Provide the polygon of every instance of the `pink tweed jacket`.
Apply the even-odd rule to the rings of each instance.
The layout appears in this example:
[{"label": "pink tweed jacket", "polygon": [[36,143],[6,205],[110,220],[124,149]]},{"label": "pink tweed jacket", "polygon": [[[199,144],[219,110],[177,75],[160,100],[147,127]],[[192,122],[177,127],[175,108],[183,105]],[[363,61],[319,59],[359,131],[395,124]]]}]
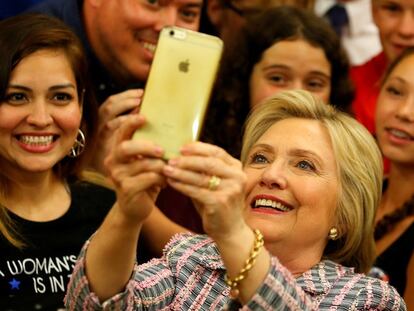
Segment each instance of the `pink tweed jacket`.
[{"label": "pink tweed jacket", "polygon": [[215,244],[210,238],[204,235],[194,235],[186,234],[175,236],[166,247],[162,258],[152,260],[145,264],[137,265],[124,291],[104,302],[100,302],[95,294],[90,290],[84,268],[85,253],[88,243],[84,246],[72,275],[65,301],[66,307],[70,310],[218,310],[226,309],[231,310],[387,310],[406,310],[405,303],[393,287],[379,280],[355,273],[352,268],[348,268],[328,260],[324,260],[298,278],[294,278],[286,268],[280,264],[276,257],[272,258],[271,267],[266,278],[253,297],[246,305],[242,306],[229,298],[229,289],[224,281],[225,269]]}]

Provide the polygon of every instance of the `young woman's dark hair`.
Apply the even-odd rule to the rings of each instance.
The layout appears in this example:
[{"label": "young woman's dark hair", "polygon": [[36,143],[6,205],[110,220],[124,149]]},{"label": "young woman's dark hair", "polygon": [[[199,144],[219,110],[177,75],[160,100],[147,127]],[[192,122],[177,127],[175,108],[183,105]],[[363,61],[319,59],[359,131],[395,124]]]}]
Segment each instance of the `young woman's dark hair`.
[{"label": "young woman's dark hair", "polygon": [[62,22],[55,18],[40,14],[31,13],[19,15],[0,21],[0,102],[4,100],[11,73],[21,60],[30,55],[40,50],[56,50],[63,51],[67,58],[72,68],[77,83],[78,95],[81,100],[82,106],[82,116],[81,129],[85,135],[86,139],[86,146],[85,151],[78,158],[71,158],[67,157],[57,164],[56,169],[59,175],[65,178],[69,178],[73,176],[78,176],[81,168],[89,156],[94,144],[95,140],[97,121],[97,106],[93,91],[90,87],[87,71],[87,63],[82,45],[76,35]]},{"label": "young woman's dark hair", "polygon": [[381,82],[381,87],[383,86],[385,82],[388,78],[390,74],[394,71],[395,67],[401,63],[404,59],[413,54],[414,54],[414,47],[408,47],[390,63],[383,75]]},{"label": "young woman's dark hair", "polygon": [[225,50],[221,67],[213,94],[203,137],[204,140],[223,146],[227,150],[234,156],[239,156],[242,126],[250,110],[249,81],[253,68],[261,59],[263,52],[279,41],[302,39],[314,46],[322,49],[331,66],[331,83],[330,104],[344,111],[349,112],[354,93],[351,81],[348,75],[349,63],[347,56],[341,46],[339,39],[328,23],[308,10],[290,6],[280,6],[266,11],[249,20],[238,36],[235,50]]}]

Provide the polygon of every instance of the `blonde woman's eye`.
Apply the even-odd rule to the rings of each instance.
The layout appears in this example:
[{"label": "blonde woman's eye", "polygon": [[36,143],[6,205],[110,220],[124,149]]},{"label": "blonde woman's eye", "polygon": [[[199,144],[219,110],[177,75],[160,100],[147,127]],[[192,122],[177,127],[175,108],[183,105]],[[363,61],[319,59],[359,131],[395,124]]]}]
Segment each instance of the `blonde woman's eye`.
[{"label": "blonde woman's eye", "polygon": [[264,164],[269,162],[265,155],[258,153],[254,153],[250,158],[250,163],[255,164]]},{"label": "blonde woman's eye", "polygon": [[297,163],[297,166],[299,169],[313,171],[315,170],[315,166],[310,161],[302,160]]}]

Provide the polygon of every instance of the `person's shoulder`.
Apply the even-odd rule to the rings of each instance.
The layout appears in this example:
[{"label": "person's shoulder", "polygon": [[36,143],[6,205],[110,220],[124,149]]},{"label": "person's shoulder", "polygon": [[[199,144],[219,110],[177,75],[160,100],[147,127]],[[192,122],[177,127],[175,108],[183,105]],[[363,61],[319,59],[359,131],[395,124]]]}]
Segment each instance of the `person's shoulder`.
[{"label": "person's shoulder", "polygon": [[388,283],[376,278],[370,277],[364,274],[354,272],[354,269],[346,267],[336,264],[335,268],[338,276],[332,284],[330,293],[335,296],[334,301],[335,301],[342,297],[344,305],[348,303],[357,309],[362,308],[372,310],[406,310],[405,303],[395,288],[388,284]]},{"label": "person's shoulder", "polygon": [[406,306],[404,301],[400,295],[395,288],[386,282],[382,280],[364,275],[361,275],[360,281],[358,282],[359,294],[359,300],[366,301],[366,304],[369,304],[369,309],[382,310],[406,310]]},{"label": "person's shoulder", "polygon": [[357,78],[358,76],[365,75],[370,75],[374,72],[381,71],[381,72],[386,68],[387,64],[387,60],[385,55],[383,51],[366,62],[360,65],[355,66],[351,66],[350,73],[353,78]]}]

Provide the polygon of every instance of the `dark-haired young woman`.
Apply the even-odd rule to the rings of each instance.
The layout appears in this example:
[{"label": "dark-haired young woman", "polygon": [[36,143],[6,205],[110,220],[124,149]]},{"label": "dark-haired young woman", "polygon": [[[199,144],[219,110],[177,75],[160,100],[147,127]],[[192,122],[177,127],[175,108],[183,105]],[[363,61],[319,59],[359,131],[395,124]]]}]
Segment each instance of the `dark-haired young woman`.
[{"label": "dark-haired young woman", "polygon": [[401,54],[391,65],[386,73],[378,99],[376,115],[376,130],[378,142],[385,157],[390,160],[390,169],[387,177],[381,202],[377,212],[375,234],[378,256],[375,267],[371,272],[389,281],[405,298],[408,310],[414,310],[414,142],[414,49],[410,48]]},{"label": "dark-haired young woman", "polygon": [[40,15],[22,15],[0,21],[0,260],[0,310],[57,310],[63,308],[63,299],[68,281],[78,254],[85,240],[97,229],[115,200],[115,194],[108,189],[80,180],[82,164],[88,156],[94,144],[97,111],[87,81],[85,57],[77,37],[59,20]]}]

